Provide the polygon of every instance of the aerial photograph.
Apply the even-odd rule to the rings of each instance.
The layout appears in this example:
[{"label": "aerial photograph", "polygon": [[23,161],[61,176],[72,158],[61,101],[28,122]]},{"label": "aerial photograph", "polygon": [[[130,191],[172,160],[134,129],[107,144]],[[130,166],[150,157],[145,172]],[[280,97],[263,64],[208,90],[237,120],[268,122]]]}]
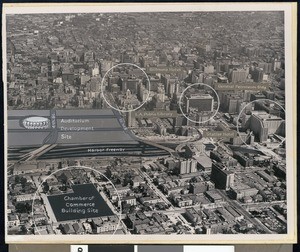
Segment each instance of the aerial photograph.
[{"label": "aerial photograph", "polygon": [[288,233],[286,131],[285,66],[285,31],[283,11],[192,11],[188,12],[53,13],[6,14],[7,166],[6,226],[8,235],[178,235],[191,235],[200,237],[218,234],[255,235]]}]

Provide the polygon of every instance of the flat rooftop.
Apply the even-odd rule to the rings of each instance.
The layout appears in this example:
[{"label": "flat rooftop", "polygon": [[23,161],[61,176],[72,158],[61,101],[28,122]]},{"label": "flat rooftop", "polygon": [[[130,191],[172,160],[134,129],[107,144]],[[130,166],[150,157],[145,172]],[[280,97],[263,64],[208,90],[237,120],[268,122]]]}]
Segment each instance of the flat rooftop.
[{"label": "flat rooftop", "polygon": [[192,99],[212,99],[213,97],[209,94],[189,94],[191,95],[187,96],[187,98]]},{"label": "flat rooftop", "polygon": [[282,118],[275,115],[272,115],[264,111],[252,111],[252,114],[258,117],[259,119],[264,120],[283,120]]}]

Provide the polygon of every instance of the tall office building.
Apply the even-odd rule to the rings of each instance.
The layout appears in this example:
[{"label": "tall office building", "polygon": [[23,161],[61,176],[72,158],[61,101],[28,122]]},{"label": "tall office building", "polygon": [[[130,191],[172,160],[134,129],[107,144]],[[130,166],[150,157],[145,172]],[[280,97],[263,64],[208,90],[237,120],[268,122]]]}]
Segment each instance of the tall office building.
[{"label": "tall office building", "polygon": [[113,65],[113,62],[111,61],[106,60],[102,60],[101,63],[101,72],[103,73],[107,72]]},{"label": "tall office building", "polygon": [[258,67],[263,69],[264,73],[269,74],[273,72],[273,64],[271,63],[264,62],[260,62],[259,64],[258,62]]},{"label": "tall office building", "polygon": [[234,182],[234,173],[228,170],[220,163],[213,163],[212,168],[211,176],[211,180],[215,183],[215,187],[219,189],[223,189],[228,190],[233,186]]},{"label": "tall office building", "polygon": [[214,72],[214,66],[212,65],[205,65],[204,68],[204,73],[209,74],[213,74]]},{"label": "tall office building", "polygon": [[185,174],[197,172],[197,161],[193,159],[190,159],[186,160],[180,161],[179,172],[181,174]]},{"label": "tall office building", "polygon": [[138,99],[142,102],[146,101],[147,98],[149,94],[149,90],[146,89],[145,86],[140,83],[138,86],[137,95]]},{"label": "tall office building", "polygon": [[281,61],[277,59],[275,59],[273,63],[273,70],[275,71],[281,68]]},{"label": "tall office building", "polygon": [[242,83],[246,82],[247,78],[249,72],[245,69],[232,69],[229,73],[229,82],[238,83]]},{"label": "tall office building", "polygon": [[126,126],[129,127],[136,127],[136,124],[135,113],[131,111],[130,111],[126,113],[127,117],[126,115]]},{"label": "tall office building", "polygon": [[138,85],[139,81],[138,79],[127,79],[126,83],[127,85],[127,89],[129,89],[130,90],[132,94],[137,94],[138,89]]},{"label": "tall office building", "polygon": [[281,126],[284,122],[284,120],[283,119],[277,116],[271,115],[264,111],[254,111],[251,116],[250,119],[249,126],[250,130],[252,130],[258,140],[261,142],[267,141],[269,134],[273,134],[275,133],[281,135],[285,132],[281,132],[284,127]]},{"label": "tall office building", "polygon": [[185,102],[186,112],[188,112],[190,108],[194,108],[198,110],[199,112],[208,111],[213,111],[214,98],[209,94],[191,94],[186,96],[185,97]]},{"label": "tall office building", "polygon": [[250,69],[250,73],[252,77],[253,81],[257,83],[262,82],[263,78],[263,76],[264,72],[262,68],[253,68],[255,69]]},{"label": "tall office building", "polygon": [[243,102],[243,96],[242,98],[239,94],[235,94],[229,93],[225,95],[225,100],[223,104],[225,111],[229,113],[236,113],[238,112],[240,107],[241,107],[241,103]]},{"label": "tall office building", "polygon": [[99,68],[99,64],[96,62],[93,69],[92,70],[92,75],[93,77],[98,76],[99,76],[100,73]]},{"label": "tall office building", "polygon": [[158,99],[162,102],[165,102],[165,90],[163,85],[162,84],[158,86],[157,95]]}]

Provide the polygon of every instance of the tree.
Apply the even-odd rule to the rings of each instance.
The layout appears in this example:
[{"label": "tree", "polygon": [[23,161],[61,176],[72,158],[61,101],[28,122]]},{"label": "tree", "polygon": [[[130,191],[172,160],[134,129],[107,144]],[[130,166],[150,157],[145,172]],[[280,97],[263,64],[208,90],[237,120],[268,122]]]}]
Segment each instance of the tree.
[{"label": "tree", "polygon": [[16,212],[21,213],[27,213],[31,211],[31,205],[27,202],[25,203],[17,203],[15,207],[16,207]]},{"label": "tree", "polygon": [[15,176],[15,182],[16,184],[20,183],[20,178],[17,174],[17,176]]},{"label": "tree", "polygon": [[197,177],[192,177],[190,181],[192,183],[198,182],[197,181]]},{"label": "tree", "polygon": [[126,186],[132,181],[131,174],[130,173],[126,173],[124,179],[124,183],[123,181],[124,184],[122,185]]},{"label": "tree", "polygon": [[105,172],[106,177],[110,179],[112,175],[111,169],[108,167]]},{"label": "tree", "polygon": [[176,226],[181,226],[182,224],[181,220],[180,222],[179,220],[176,224]]},{"label": "tree", "polygon": [[27,234],[27,230],[28,231],[26,227],[24,226],[26,225],[22,225],[20,230],[20,234]]},{"label": "tree", "polygon": [[58,188],[60,189],[58,190],[65,191],[67,190],[67,187],[68,186],[64,185]]},{"label": "tree", "polygon": [[22,186],[25,186],[26,182],[27,184],[27,179],[24,177],[23,176],[20,180],[20,184],[21,182]]},{"label": "tree", "polygon": [[58,169],[61,169],[62,167],[62,162],[59,162],[58,165]]},{"label": "tree", "polygon": [[43,192],[46,193],[48,192],[50,188],[46,180],[45,183],[44,181],[42,185],[43,187]]}]

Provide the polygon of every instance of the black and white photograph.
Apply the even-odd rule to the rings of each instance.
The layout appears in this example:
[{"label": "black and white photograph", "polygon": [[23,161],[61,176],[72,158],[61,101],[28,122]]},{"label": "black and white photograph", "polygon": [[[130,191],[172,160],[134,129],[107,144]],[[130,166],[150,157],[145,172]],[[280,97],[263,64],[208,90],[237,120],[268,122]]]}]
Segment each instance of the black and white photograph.
[{"label": "black and white photograph", "polygon": [[132,243],[150,242],[165,243],[171,242],[200,243],[207,241],[239,243],[248,242],[293,242],[296,236],[295,211],[295,91],[292,24],[292,5],[287,3],[259,4],[143,4],[105,4],[75,5],[5,6],[3,17],[3,42],[6,160],[5,170],[6,178],[6,242],[52,241],[57,243],[78,240],[101,243],[109,241]]}]

